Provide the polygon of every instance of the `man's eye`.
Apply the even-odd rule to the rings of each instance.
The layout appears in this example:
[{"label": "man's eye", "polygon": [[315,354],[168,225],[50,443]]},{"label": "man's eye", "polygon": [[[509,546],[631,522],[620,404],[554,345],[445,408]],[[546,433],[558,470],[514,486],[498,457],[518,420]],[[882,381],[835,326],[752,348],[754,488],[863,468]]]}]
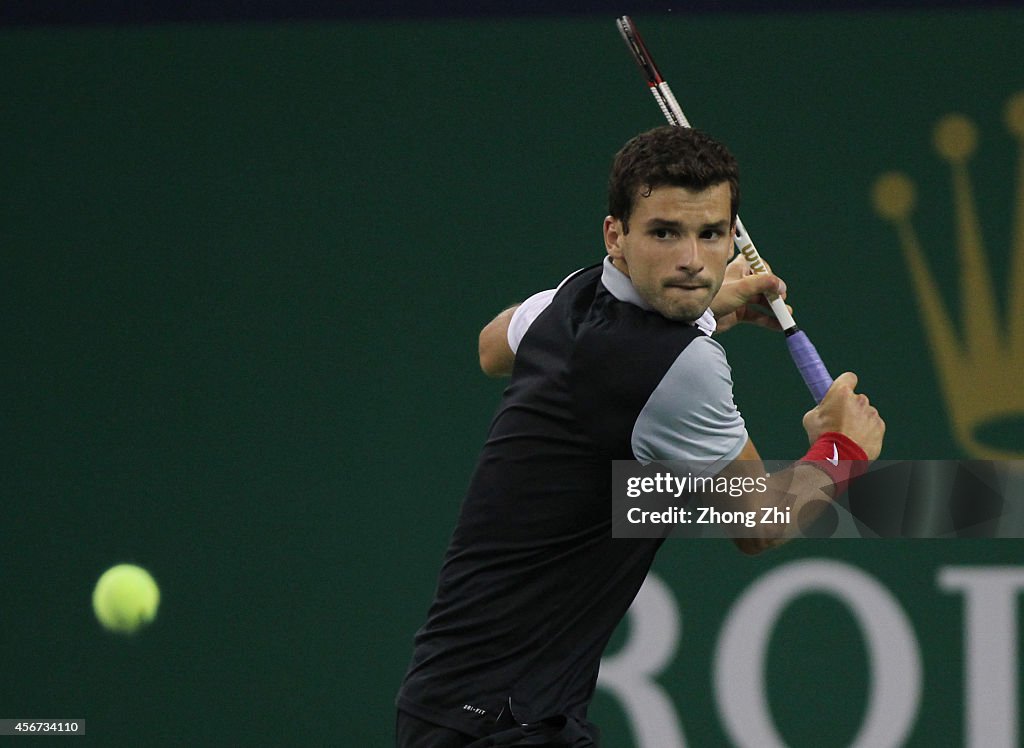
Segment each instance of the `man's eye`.
[{"label": "man's eye", "polygon": [[653,231],[654,236],[659,239],[665,239],[669,238],[674,235],[671,230],[664,228],[658,228]]},{"label": "man's eye", "polygon": [[721,236],[720,232],[713,230],[708,230],[701,233],[700,238],[706,240],[717,240]]}]

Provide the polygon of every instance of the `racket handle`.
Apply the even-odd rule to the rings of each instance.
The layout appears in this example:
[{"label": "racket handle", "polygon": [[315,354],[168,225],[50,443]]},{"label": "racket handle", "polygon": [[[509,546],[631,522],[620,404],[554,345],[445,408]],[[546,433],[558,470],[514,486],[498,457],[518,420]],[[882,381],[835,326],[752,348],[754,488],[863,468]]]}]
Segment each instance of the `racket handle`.
[{"label": "racket handle", "polygon": [[833,380],[816,349],[804,332],[795,327],[786,331],[786,342],[793,360],[816,403],[821,401],[832,384]]}]

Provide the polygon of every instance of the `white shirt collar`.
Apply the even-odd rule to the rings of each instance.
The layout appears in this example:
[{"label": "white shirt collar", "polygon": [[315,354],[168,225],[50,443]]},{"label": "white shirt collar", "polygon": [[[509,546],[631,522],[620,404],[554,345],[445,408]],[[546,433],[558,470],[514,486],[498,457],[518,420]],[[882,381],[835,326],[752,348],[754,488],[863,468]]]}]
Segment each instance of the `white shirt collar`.
[{"label": "white shirt collar", "polygon": [[[648,311],[656,311],[638,292],[627,275],[613,265],[610,257],[606,256],[603,263],[602,276],[601,282],[613,296],[620,301],[632,304]],[[717,325],[714,315],[709,307],[694,323],[701,331],[710,337],[714,332]]]}]

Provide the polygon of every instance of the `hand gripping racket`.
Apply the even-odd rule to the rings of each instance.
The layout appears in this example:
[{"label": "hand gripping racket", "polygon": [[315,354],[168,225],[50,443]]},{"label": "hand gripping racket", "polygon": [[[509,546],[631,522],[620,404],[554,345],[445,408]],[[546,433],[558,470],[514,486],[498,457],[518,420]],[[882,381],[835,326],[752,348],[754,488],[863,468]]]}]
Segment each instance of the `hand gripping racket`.
[{"label": "hand gripping racket", "polygon": [[[803,331],[799,329],[782,299],[776,295],[771,294],[766,297],[785,334],[787,345],[793,360],[816,402],[820,402],[831,385],[833,380],[814,346]],[[691,127],[665,80],[661,75],[631,19],[627,15],[617,18],[618,29],[646,78],[651,92],[670,125],[682,127]],[[766,273],[767,269],[741,221],[737,215],[735,234],[735,243],[754,273]]]}]

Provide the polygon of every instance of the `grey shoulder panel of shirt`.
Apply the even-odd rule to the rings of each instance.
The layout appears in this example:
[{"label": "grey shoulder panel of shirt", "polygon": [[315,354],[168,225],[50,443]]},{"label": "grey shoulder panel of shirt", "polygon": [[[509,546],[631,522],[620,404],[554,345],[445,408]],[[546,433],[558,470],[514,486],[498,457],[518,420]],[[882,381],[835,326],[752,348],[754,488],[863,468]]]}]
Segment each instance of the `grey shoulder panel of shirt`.
[{"label": "grey shoulder panel of shirt", "polygon": [[745,423],[734,402],[731,372],[723,347],[710,337],[700,336],[683,350],[652,393],[636,421],[631,440],[634,455],[640,462],[675,461],[688,463],[693,474],[715,474],[739,455],[747,440]]}]

